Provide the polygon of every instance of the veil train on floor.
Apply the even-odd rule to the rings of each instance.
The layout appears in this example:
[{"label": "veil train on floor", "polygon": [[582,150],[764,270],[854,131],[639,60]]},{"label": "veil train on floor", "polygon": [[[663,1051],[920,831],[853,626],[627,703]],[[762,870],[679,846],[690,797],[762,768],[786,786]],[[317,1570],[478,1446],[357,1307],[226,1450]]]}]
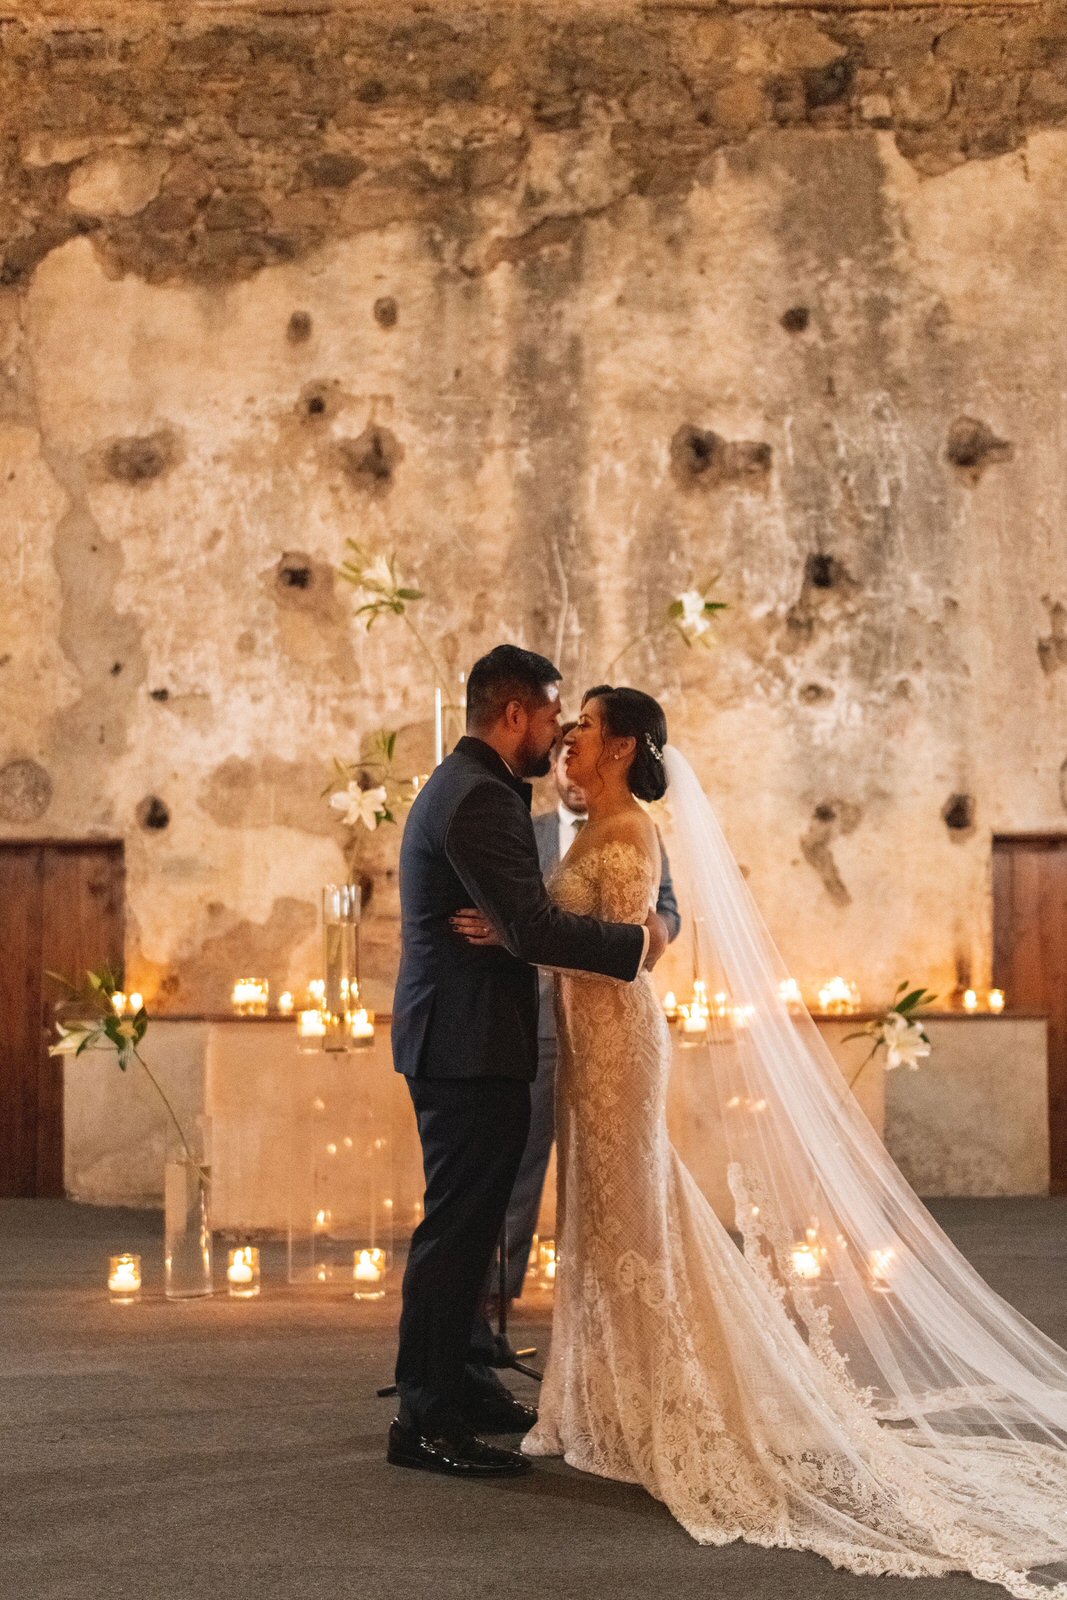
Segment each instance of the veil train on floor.
[{"label": "veil train on floor", "polygon": [[[783,997],[785,968],[694,771],[677,749],[668,746],[671,859],[684,921],[695,934],[697,968],[710,993],[727,997],[710,1019],[702,1084],[724,1141],[734,1228],[753,1267],[792,1321],[824,1375],[827,1404],[820,1445],[839,1450],[842,1461],[886,1455],[900,1479],[901,1526],[924,1527],[923,1506],[908,1506],[907,1463],[915,1465],[915,1496],[929,1483],[956,1514],[937,1539],[948,1569],[957,1564],[1024,1597],[1067,1594],[1067,1492],[1067,1354],[994,1292],[954,1246],[905,1181],[842,1078],[810,1015]],[[821,1482],[805,1514],[833,1525],[823,1533],[848,1543],[848,1525],[857,1518],[854,1485],[832,1505]]]}]

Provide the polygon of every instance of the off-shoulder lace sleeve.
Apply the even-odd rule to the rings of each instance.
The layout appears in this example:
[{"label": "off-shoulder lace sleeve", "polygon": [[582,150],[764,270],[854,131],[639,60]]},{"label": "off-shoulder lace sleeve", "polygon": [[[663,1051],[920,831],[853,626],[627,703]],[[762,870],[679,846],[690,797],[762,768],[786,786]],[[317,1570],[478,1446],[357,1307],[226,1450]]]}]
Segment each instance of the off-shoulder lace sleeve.
[{"label": "off-shoulder lace sleeve", "polygon": [[597,874],[598,912],[605,920],[623,922],[643,922],[655,907],[658,885],[658,862],[654,864],[644,849],[629,840],[610,840],[587,857],[588,869]]}]

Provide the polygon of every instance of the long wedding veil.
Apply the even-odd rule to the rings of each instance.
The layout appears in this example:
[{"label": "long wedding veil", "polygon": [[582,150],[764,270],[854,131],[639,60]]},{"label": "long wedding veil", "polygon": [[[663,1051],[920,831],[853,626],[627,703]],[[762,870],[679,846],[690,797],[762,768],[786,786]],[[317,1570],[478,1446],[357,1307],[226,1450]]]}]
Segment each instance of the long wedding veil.
[{"label": "long wedding veil", "polygon": [[[811,1401],[764,1430],[762,1449],[785,1454],[792,1420],[811,1460],[812,1492],[804,1514],[820,1527],[818,1546],[871,1547],[873,1528],[884,1547],[915,1551],[915,1573],[964,1568],[1023,1597],[1067,1596],[1067,1401],[1067,1354],[993,1291],[945,1235],[902,1176],[855,1100],[808,1013],[782,996],[785,969],[697,777],[682,754],[666,748],[671,823],[667,839],[684,921],[696,940],[696,966],[714,1002],[702,1059],[693,1055],[724,1142],[735,1229],[747,1259],[799,1334],[826,1414]],[[829,1449],[840,1457],[836,1481],[814,1464]],[[874,1507],[884,1491],[897,1504],[899,1522]],[[790,1482],[802,1482],[803,1467],[794,1467]]]}]

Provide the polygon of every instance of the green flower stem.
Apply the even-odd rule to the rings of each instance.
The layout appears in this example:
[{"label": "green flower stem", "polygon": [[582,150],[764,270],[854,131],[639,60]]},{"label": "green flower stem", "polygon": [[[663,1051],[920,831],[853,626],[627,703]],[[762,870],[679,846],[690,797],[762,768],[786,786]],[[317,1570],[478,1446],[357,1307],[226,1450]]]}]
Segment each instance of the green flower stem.
[{"label": "green flower stem", "polygon": [[159,1082],[138,1050],[134,1049],[132,1053],[139,1062],[160,1098],[176,1130],[190,1164],[196,1167],[204,1181],[208,1181],[207,1169],[203,1167],[197,1162],[183,1130],[170,1101]]},{"label": "green flower stem", "polygon": [[434,672],[435,684],[444,684],[446,677],[442,672],[433,653],[426,642],[420,630],[411,618],[406,606],[401,615],[430,664]]},{"label": "green flower stem", "polygon": [[612,659],[604,670],[606,677],[610,679],[612,672],[621,660],[633,649],[639,644],[661,632],[667,624],[661,621],[630,639],[626,645]]}]

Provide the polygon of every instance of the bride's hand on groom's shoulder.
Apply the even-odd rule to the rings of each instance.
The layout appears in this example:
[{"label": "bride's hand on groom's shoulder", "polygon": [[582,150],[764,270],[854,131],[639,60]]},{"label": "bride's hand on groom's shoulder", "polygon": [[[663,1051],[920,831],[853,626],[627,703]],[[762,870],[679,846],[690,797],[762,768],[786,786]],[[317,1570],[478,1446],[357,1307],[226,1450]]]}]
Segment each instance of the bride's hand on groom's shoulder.
[{"label": "bride's hand on groom's shoulder", "polygon": [[488,946],[502,946],[505,941],[493,925],[477,908],[461,908],[449,918],[452,929],[470,944]]},{"label": "bride's hand on groom's shoulder", "polygon": [[669,930],[665,921],[657,912],[651,911],[644,924],[649,930],[649,945],[644,964],[645,969],[650,970],[654,967],[664,952],[669,941]]}]

